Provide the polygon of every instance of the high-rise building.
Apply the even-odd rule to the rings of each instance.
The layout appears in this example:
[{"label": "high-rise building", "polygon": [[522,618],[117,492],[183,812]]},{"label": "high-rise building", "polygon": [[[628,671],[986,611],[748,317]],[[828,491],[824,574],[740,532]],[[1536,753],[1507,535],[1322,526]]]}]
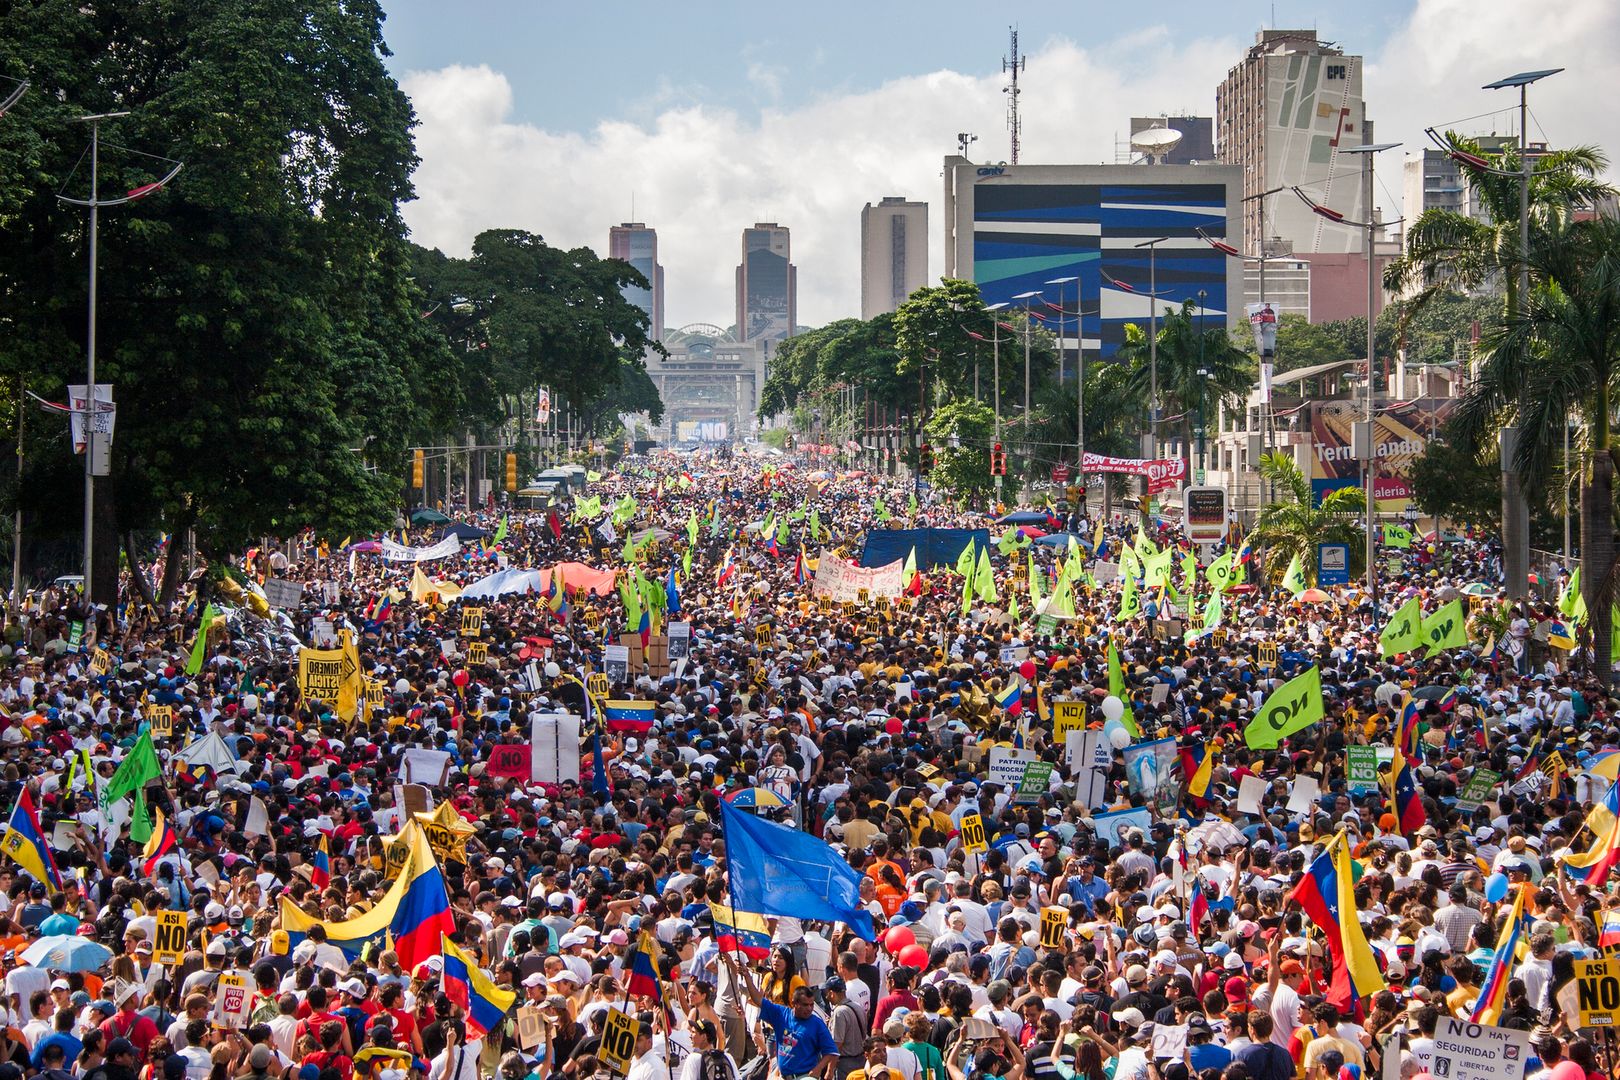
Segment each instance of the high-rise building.
[{"label": "high-rise building", "polygon": [[879,205],[865,204],[861,214],[862,256],[861,261],[862,319],[870,319],[881,313],[896,311],[911,293],[928,282],[927,203],[906,200],[903,196],[883,197]]},{"label": "high-rise building", "polygon": [[1174,148],[1163,155],[1160,164],[1175,165],[1208,164],[1216,161],[1214,143],[1214,120],[1209,117],[1163,115],[1155,117],[1131,117],[1130,130],[1132,136],[1152,128],[1167,128],[1177,132],[1183,137]]},{"label": "high-rise building", "polygon": [[773,222],[760,222],[742,232],[742,261],[736,269],[736,334],[739,341],[768,340],[779,341],[793,335],[796,316],[796,269],[791,262],[790,230]]},{"label": "high-rise building", "polygon": [[[1245,251],[1267,250],[1297,254],[1362,252],[1363,230],[1334,223],[1315,213],[1288,188],[1298,186],[1314,200],[1354,221],[1367,221],[1358,157],[1340,154],[1343,148],[1373,141],[1365,112],[1362,57],[1348,55],[1310,30],[1261,30],[1241,62],[1231,70],[1217,92],[1218,153],[1222,162],[1242,166],[1244,198],[1243,233]],[[1265,237],[1260,236],[1261,201],[1265,203]],[[1252,197],[1277,188],[1285,188],[1263,199]]]},{"label": "high-rise building", "polygon": [[[1408,155],[1403,163],[1403,213],[1407,223],[1414,223],[1423,212],[1432,209],[1448,210],[1482,220],[1487,218],[1488,212],[1460,167],[1445,151],[1431,147]],[[1481,150],[1491,157],[1505,149],[1517,151],[1517,137],[1510,135],[1474,136]],[[1545,152],[1545,144],[1530,143],[1528,156],[1532,157]]]},{"label": "high-rise building", "polygon": [[622,293],[625,299],[646,311],[651,323],[651,337],[662,342],[664,325],[664,271],[658,260],[657,231],[637,221],[611,227],[609,237],[609,257],[623,260],[642,273],[650,288],[626,287]]}]

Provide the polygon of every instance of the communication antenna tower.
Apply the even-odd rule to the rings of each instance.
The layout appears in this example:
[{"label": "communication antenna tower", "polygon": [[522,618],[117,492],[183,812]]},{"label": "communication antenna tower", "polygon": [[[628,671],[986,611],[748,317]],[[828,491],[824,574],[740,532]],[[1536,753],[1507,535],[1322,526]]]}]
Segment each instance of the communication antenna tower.
[{"label": "communication antenna tower", "polygon": [[1010,162],[1017,165],[1019,161],[1021,134],[1021,122],[1018,109],[1020,90],[1018,83],[1019,73],[1026,67],[1027,59],[1019,55],[1018,30],[1014,27],[1009,27],[1011,47],[1010,58],[1003,57],[1003,71],[1010,74],[1010,84],[1003,90],[1008,96],[1008,108],[1007,125],[1010,136]]}]

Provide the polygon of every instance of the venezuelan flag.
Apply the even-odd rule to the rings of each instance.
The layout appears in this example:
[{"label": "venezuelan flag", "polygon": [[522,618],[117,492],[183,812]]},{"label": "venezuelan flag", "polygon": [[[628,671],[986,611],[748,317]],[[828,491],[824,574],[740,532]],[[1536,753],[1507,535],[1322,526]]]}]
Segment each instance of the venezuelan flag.
[{"label": "venezuelan flag", "polygon": [[152,834],[143,848],[143,856],[142,873],[149,878],[154,877],[160,864],[164,857],[174,851],[177,846],[177,840],[172,824],[166,820],[163,810],[159,808],[156,812],[156,821]]},{"label": "venezuelan flag", "polygon": [[1306,914],[1324,933],[1331,960],[1332,978],[1325,998],[1345,1013],[1360,1015],[1362,1001],[1386,988],[1372,951],[1358,922],[1351,859],[1346,839],[1342,831],[1331,839],[1289,896],[1300,903]]},{"label": "venezuelan flag", "polygon": [[1186,794],[1194,798],[1202,799],[1206,797],[1211,779],[1215,755],[1206,744],[1200,743],[1192,747],[1183,748],[1181,752],[1183,769],[1186,780]]},{"label": "venezuelan flag", "polygon": [[1526,896],[1531,887],[1525,884],[1518,889],[1512,908],[1500,936],[1486,977],[1469,1019],[1474,1024],[1495,1025],[1500,1015],[1511,973],[1518,963],[1527,945],[1530,919],[1525,910]]},{"label": "venezuelan flag", "polygon": [[1548,644],[1557,648],[1568,651],[1575,649],[1576,642],[1571,632],[1564,622],[1557,620],[1552,620],[1549,625]]},{"label": "venezuelan flag", "polygon": [[1392,802],[1398,830],[1402,836],[1411,836],[1427,822],[1426,813],[1416,787],[1415,771],[1411,762],[1397,747],[1392,769]]},{"label": "venezuelan flag", "polygon": [[8,823],[8,830],[0,844],[0,849],[37,880],[61,890],[62,879],[49,846],[45,842],[31,794],[25,786],[20,795]]},{"label": "venezuelan flag", "polygon": [[709,906],[711,912],[717,945],[721,952],[739,952],[751,959],[762,960],[768,957],[771,943],[771,936],[763,914],[734,910],[728,905],[723,905],[710,901]]},{"label": "venezuelan flag", "polygon": [[1620,945],[1620,910],[1609,909],[1604,915],[1598,943],[1601,948],[1606,949]]},{"label": "venezuelan flag", "polygon": [[728,546],[717,575],[717,586],[723,587],[736,569],[735,562],[734,546]]},{"label": "venezuelan flag", "polygon": [[654,702],[643,701],[609,700],[604,703],[604,712],[608,730],[644,734],[651,730],[656,717]]},{"label": "venezuelan flag", "polygon": [[327,836],[322,832],[311,859],[311,872],[310,881],[313,886],[319,889],[325,889],[330,883],[330,867],[329,844]]},{"label": "venezuelan flag", "polygon": [[496,987],[470,956],[456,946],[445,936],[441,943],[443,962],[442,974],[444,994],[465,1012],[467,1035],[470,1039],[480,1038],[497,1027],[515,1003],[516,993]]},{"label": "venezuelan flag", "polygon": [[[1616,816],[1612,806],[1614,791],[1603,804],[1608,811],[1608,828],[1599,834],[1596,842],[1587,852],[1577,855],[1568,855],[1560,857],[1567,875],[1595,889],[1601,889],[1609,875],[1620,862],[1620,816]],[[1596,816],[1596,809],[1589,818]]]},{"label": "venezuelan flag", "polygon": [[1396,734],[1395,745],[1406,758],[1419,762],[1423,760],[1421,744],[1418,730],[1421,717],[1420,703],[1415,699],[1408,698],[1403,707]]},{"label": "venezuelan flag", "polygon": [[357,918],[338,923],[327,922],[306,913],[283,894],[280,909],[281,926],[288,931],[290,950],[306,937],[310,927],[322,923],[330,943],[350,959],[358,958],[368,944],[385,945],[390,937],[401,963],[409,970],[430,957],[440,955],[441,934],[455,930],[444,879],[421,826],[413,820],[406,823],[404,835],[410,847],[407,862],[381,901]]},{"label": "venezuelan flag", "polygon": [[994,696],[994,700],[997,707],[1002,709],[1011,715],[1018,715],[1022,710],[1022,690],[1019,680],[1009,675],[1006,686],[996,692]]},{"label": "venezuelan flag", "polygon": [[649,931],[643,930],[640,935],[636,950],[632,955],[627,975],[626,992],[628,996],[637,997],[642,996],[651,997],[661,1002],[662,998],[660,982],[661,976],[657,957],[658,947],[653,936]]}]

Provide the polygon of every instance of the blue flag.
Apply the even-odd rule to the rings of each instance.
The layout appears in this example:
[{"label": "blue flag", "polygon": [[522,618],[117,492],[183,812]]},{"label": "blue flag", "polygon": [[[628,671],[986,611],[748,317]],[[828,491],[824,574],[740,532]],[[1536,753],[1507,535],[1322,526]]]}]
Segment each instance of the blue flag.
[{"label": "blue flag", "polygon": [[824,842],[804,832],[758,818],[723,802],[722,815],[732,903],[738,910],[846,923],[864,940],[876,940],[872,915],[863,907],[859,898],[860,874]]}]

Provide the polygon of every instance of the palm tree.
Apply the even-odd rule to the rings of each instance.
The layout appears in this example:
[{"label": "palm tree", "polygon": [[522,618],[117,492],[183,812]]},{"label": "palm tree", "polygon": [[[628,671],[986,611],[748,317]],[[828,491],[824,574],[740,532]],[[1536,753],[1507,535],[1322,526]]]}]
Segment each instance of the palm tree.
[{"label": "palm tree", "polygon": [[[1428,209],[1407,228],[1405,253],[1385,267],[1384,287],[1397,296],[1421,285],[1412,302],[1405,306],[1404,319],[1442,290],[1477,290],[1500,278],[1505,292],[1505,310],[1518,308],[1520,159],[1516,148],[1503,151],[1490,170],[1459,159],[1459,166],[1487,215],[1484,221],[1452,210]],[[1616,189],[1597,179],[1607,170],[1608,158],[1595,147],[1577,147],[1541,154],[1535,161],[1530,184],[1531,246],[1534,250],[1540,236],[1568,218],[1572,210],[1590,207],[1613,195]],[[1485,152],[1477,142],[1448,132],[1447,141],[1459,150],[1479,159]]]},{"label": "palm tree", "polygon": [[1318,503],[1314,498],[1311,485],[1289,454],[1275,451],[1262,455],[1259,472],[1283,498],[1263,506],[1249,538],[1266,552],[1266,574],[1273,583],[1279,580],[1290,562],[1297,554],[1310,582],[1315,583],[1317,545],[1324,543],[1343,543],[1351,546],[1353,559],[1360,555],[1364,535],[1361,523],[1365,502],[1361,487],[1343,487],[1326,493]]},{"label": "palm tree", "polygon": [[[1161,436],[1166,422],[1175,422],[1191,476],[1194,419],[1201,411],[1208,426],[1227,397],[1246,393],[1255,381],[1254,358],[1234,345],[1227,331],[1224,318],[1205,320],[1195,314],[1196,302],[1189,300],[1177,311],[1166,313],[1158,323],[1156,378],[1160,410],[1170,412],[1175,420],[1160,420]],[[1128,323],[1118,359],[1131,363],[1130,387],[1144,402],[1149,398],[1152,381],[1148,335],[1144,327]]]},{"label": "palm tree", "polygon": [[1501,426],[1516,425],[1519,432],[1515,465],[1527,477],[1547,477],[1561,448],[1569,416],[1579,416],[1582,593],[1587,605],[1595,666],[1605,681],[1612,681],[1610,649],[1611,608],[1616,586],[1614,504],[1614,476],[1620,464],[1611,434],[1612,409],[1620,399],[1620,221],[1607,217],[1546,230],[1530,253],[1531,295],[1522,310],[1511,310],[1482,337],[1480,374],[1459,405],[1455,425],[1460,441],[1476,448]]}]

